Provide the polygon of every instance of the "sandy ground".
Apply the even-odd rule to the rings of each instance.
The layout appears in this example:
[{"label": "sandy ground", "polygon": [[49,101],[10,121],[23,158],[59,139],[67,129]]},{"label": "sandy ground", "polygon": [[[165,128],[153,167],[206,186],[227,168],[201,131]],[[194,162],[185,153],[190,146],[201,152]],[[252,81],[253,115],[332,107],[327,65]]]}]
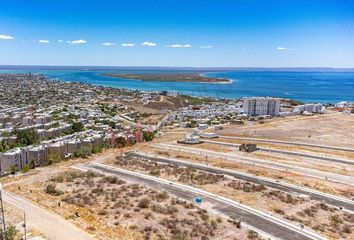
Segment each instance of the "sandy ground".
[{"label": "sandy ground", "polygon": [[[22,220],[23,209],[25,209],[27,213],[27,224],[29,228],[29,232],[34,236],[44,236],[49,239],[71,239],[66,236],[75,236],[78,228],[74,226],[69,222],[65,221],[60,225],[55,223],[60,219],[61,212],[55,212],[56,208],[47,208],[42,201],[48,201],[52,204],[56,205],[55,201],[51,202],[52,199],[41,196],[37,198],[31,198],[30,190],[32,191],[38,183],[50,178],[70,168],[76,164],[95,160],[99,162],[112,158],[123,151],[123,149],[108,149],[103,153],[91,156],[85,159],[74,159],[54,164],[50,166],[37,168],[25,174],[10,175],[6,177],[1,178],[1,182],[4,186],[4,190],[10,193],[15,193],[24,199],[17,200],[4,195],[5,217],[8,223],[17,226]],[[85,232],[82,235],[78,234],[78,239],[90,239]],[[43,221],[46,221],[45,229],[39,224]],[[40,207],[35,211],[32,209],[33,204]],[[129,147],[124,150],[130,149]],[[59,231],[55,231],[56,228]]]},{"label": "sandy ground", "polygon": [[[40,207],[28,200],[14,195],[3,192],[3,198],[5,202],[13,206],[18,209],[21,208],[26,212],[26,223],[29,229],[37,229],[44,234],[46,238],[55,240],[66,239],[89,240],[94,238],[84,231],[67,221],[62,217],[52,212],[46,210]],[[55,225],[55,231],[53,228]]]},{"label": "sandy ground", "polygon": [[[354,187],[349,186],[337,183],[330,183],[323,180],[313,178],[293,173],[275,170],[262,167],[254,166],[247,165],[223,159],[212,157],[207,157],[201,156],[197,154],[193,154],[170,150],[171,151],[166,151],[156,148],[149,146],[141,146],[138,150],[145,152],[149,152],[153,154],[160,155],[169,156],[174,158],[186,160],[187,161],[198,162],[215,166],[234,170],[247,173],[258,176],[262,176],[298,185],[315,189],[321,191],[333,194],[341,195],[349,198],[354,197]],[[113,161],[111,160],[106,162],[112,165]]]},{"label": "sandy ground", "polygon": [[[348,239],[354,236],[345,231],[349,231],[348,229],[354,228],[354,223],[350,222],[354,219],[354,214],[349,214],[334,207],[330,207],[324,204],[296,195],[273,190],[257,185],[219,175],[178,167],[169,166],[164,164],[157,164],[134,158],[130,158],[128,154],[127,156],[118,157],[114,164],[120,167],[139,172],[156,176],[157,175],[162,178],[190,185],[243,203],[247,205],[260,210],[294,222],[297,224],[303,224],[312,228],[332,238],[339,239]],[[332,223],[333,216],[338,217],[343,222],[336,224]],[[341,227],[343,231],[336,231]]]},{"label": "sandy ground", "polygon": [[260,147],[270,149],[276,149],[290,151],[297,152],[306,153],[314,155],[330,157],[347,159],[348,160],[352,160],[354,163],[354,153],[344,151],[332,150],[327,149],[310,147],[278,144],[267,143],[255,142],[243,140],[234,139],[220,138],[215,138],[211,140],[213,141],[222,142],[236,144],[251,143],[255,143]]},{"label": "sandy ground", "polygon": [[[353,176],[354,172],[354,165],[344,164],[334,162],[324,161],[319,161],[309,158],[304,157],[300,157],[289,155],[271,152],[261,151],[257,151],[250,153],[240,152],[237,148],[208,143],[203,143],[201,144],[191,145],[187,146],[198,149],[210,150],[223,153],[229,153],[235,156],[245,157],[249,157],[257,159],[270,160],[276,162],[290,164],[307,168],[320,170],[321,171],[329,172],[346,175]],[[170,144],[184,146],[176,143],[175,141],[167,143]],[[212,140],[215,141],[223,142],[224,139]],[[314,153],[309,151],[308,151],[308,153]]]},{"label": "sandy ground", "polygon": [[[56,209],[57,199],[53,196],[47,196],[42,190],[42,185],[44,181],[65,171],[77,163],[92,161],[114,163],[114,157],[123,152],[134,150],[144,151],[183,159],[189,161],[199,162],[275,179],[312,188],[321,191],[348,197],[354,197],[354,188],[339,184],[332,183],[287,172],[278,171],[255,166],[249,166],[217,158],[207,158],[194,154],[188,154],[177,151],[166,152],[160,149],[155,148],[149,143],[143,143],[123,149],[109,149],[100,154],[84,159],[79,159],[63,162],[50,166],[36,169],[24,174],[2,178],[1,182],[7,191],[16,193],[30,200],[45,210],[62,216],[67,219],[70,223],[91,233],[98,232],[86,225],[84,229],[79,219],[72,217],[74,211],[78,211],[81,216],[86,216],[85,221],[96,221],[94,229],[100,229],[99,234],[95,236],[104,240],[104,236],[114,236],[111,229],[94,214],[85,208],[69,206],[69,204],[64,204],[60,210]],[[306,142],[318,144],[348,147],[354,147],[354,117],[337,113],[307,117],[300,116],[281,119],[266,120],[264,124],[249,122],[242,126],[230,125],[218,132],[219,134]],[[319,223],[325,224],[322,210],[310,203],[289,209],[277,200],[268,201],[270,197],[264,196],[262,197],[254,193],[243,193],[225,186],[221,188],[210,185],[204,185],[200,187],[209,191],[214,191],[223,196],[243,201],[253,207],[262,209],[287,217],[292,221],[301,222],[328,233],[328,228],[321,229],[321,226],[316,226],[316,220],[306,222],[312,214],[319,219]],[[304,158],[298,159],[280,154],[255,152],[254,157],[299,165],[344,174],[351,174],[352,168],[342,169],[342,164],[334,165],[330,163],[316,163]],[[321,150],[304,147],[281,146],[281,149],[328,155],[350,159],[354,159],[352,154],[345,154],[334,151]],[[165,143],[182,139],[186,131],[194,131],[191,129],[177,129],[171,134],[167,134],[153,141],[156,143]],[[6,213],[11,215],[11,222],[17,224],[21,219],[21,210],[17,207],[10,205],[5,200]],[[202,149],[211,149],[223,152],[232,152],[236,154],[244,154],[227,147],[216,147],[210,144],[197,145]],[[131,229],[123,226],[119,232],[127,237],[137,233]],[[30,190],[37,189],[37,194],[29,194]],[[40,230],[39,227],[32,227],[32,231]],[[237,141],[222,139],[229,142],[240,143]],[[272,147],[272,144],[262,144],[262,146]],[[331,222],[327,224],[335,224],[336,218]],[[17,189],[20,184],[22,189]],[[286,216],[281,213],[286,212]]]},{"label": "sandy ground", "polygon": [[[8,213],[12,216],[12,223],[17,224],[21,219],[22,209],[26,209],[28,225],[34,231],[42,231],[41,235],[49,239],[124,239],[128,240],[133,239],[144,239],[145,234],[141,234],[141,229],[136,228],[141,222],[138,217],[129,218],[122,215],[118,225],[114,224],[117,222],[117,215],[113,218],[107,218],[96,211],[90,206],[84,206],[63,202],[61,196],[54,196],[46,194],[43,190],[48,181],[65,172],[76,164],[91,161],[102,162],[111,161],[116,156],[123,152],[142,148],[150,145],[144,143],[122,149],[109,149],[100,154],[95,155],[85,159],[75,159],[63,162],[57,163],[53,165],[34,169],[25,174],[18,174],[14,176],[9,176],[1,179],[4,189],[9,193],[21,198],[15,200],[7,198],[4,199]],[[249,233],[246,229],[241,229],[235,228],[234,224],[223,220],[223,225],[218,223],[221,239],[245,239]],[[74,191],[70,191],[70,183],[68,188],[62,189],[66,196],[73,194],[77,194],[81,187],[76,186]],[[96,210],[103,206],[108,204],[109,200],[105,200],[101,203],[97,203]],[[142,216],[132,208],[131,215]],[[216,221],[216,218],[210,215],[208,221]],[[148,222],[155,223],[159,219],[150,220]],[[182,215],[190,216],[185,212],[181,211]],[[83,193],[90,192],[90,190],[83,190]],[[77,235],[77,238],[72,238],[72,235]],[[45,227],[40,226],[44,221]],[[76,211],[80,217],[75,216]],[[162,239],[160,238],[147,238],[150,239]],[[62,202],[59,208],[58,202]],[[124,198],[130,199],[129,195]],[[125,214],[131,213],[128,210]]]},{"label": "sandy ground", "polygon": [[329,145],[345,147],[354,147],[354,115],[346,115],[339,113],[328,113],[328,114],[309,116],[298,116],[282,118],[276,118],[269,120],[265,120],[265,123],[261,124],[256,122],[248,122],[244,125],[231,125],[227,126],[222,130],[216,132],[221,135],[265,138],[292,141],[296,141],[317,144]]}]

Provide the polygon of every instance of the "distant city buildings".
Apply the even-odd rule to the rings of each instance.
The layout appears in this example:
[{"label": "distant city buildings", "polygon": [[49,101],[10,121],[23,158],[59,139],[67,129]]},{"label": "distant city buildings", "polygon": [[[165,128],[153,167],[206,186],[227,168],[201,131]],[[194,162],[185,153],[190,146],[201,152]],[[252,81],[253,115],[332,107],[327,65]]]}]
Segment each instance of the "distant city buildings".
[{"label": "distant city buildings", "polygon": [[280,110],[280,99],[278,98],[262,97],[252,97],[248,98],[244,98],[243,101],[243,109],[244,113],[250,116],[263,116],[267,115],[272,116],[279,116]]},{"label": "distant city buildings", "polygon": [[163,91],[162,90],[161,95],[166,96],[173,97],[177,97],[178,96],[178,92],[174,91]]},{"label": "distant city buildings", "polygon": [[136,122],[137,119],[128,118],[131,115],[137,115],[134,109],[128,107],[126,103],[134,102],[141,103],[148,103],[152,101],[158,101],[161,97],[160,93],[109,88],[79,83],[72,83],[46,79],[44,75],[34,74],[0,74],[0,176],[20,171],[29,167],[32,168],[71,157],[82,157],[98,152],[103,148],[122,147],[143,141],[148,141],[146,135],[150,140],[154,136],[149,125],[142,125]]},{"label": "distant city buildings", "polygon": [[300,105],[295,107],[293,110],[293,112],[297,112],[301,113],[305,112],[312,113],[321,113],[325,110],[325,106],[324,108],[323,104],[303,104],[305,105]]}]

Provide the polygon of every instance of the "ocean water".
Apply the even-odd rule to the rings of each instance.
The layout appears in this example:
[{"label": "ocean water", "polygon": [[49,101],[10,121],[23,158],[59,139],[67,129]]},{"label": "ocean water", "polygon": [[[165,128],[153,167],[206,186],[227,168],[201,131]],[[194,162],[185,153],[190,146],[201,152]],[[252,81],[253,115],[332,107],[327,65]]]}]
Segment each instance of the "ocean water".
[{"label": "ocean water", "polygon": [[[271,96],[295,99],[304,102],[336,103],[342,101],[354,101],[354,72],[325,71],[327,72],[315,71],[255,71],[237,70],[218,72],[205,72],[204,75],[208,76],[232,79],[232,83],[200,83],[178,82],[150,82],[146,81],[122,79],[104,76],[102,74],[109,72],[124,73],[161,73],[172,72],[176,73],[185,72],[195,72],[184,70],[166,70],[160,69],[156,70],[136,69],[132,68],[126,69],[121,68],[104,70],[98,69],[73,68],[67,69],[41,69],[37,67],[34,69],[30,69],[31,73],[40,73],[44,74],[50,78],[68,81],[72,81],[92,84],[112,87],[153,91],[170,90],[176,91],[183,94],[198,96],[208,96],[220,98],[238,98],[250,96]],[[28,72],[29,69],[20,68],[20,70],[0,70],[0,72],[13,73]]]}]

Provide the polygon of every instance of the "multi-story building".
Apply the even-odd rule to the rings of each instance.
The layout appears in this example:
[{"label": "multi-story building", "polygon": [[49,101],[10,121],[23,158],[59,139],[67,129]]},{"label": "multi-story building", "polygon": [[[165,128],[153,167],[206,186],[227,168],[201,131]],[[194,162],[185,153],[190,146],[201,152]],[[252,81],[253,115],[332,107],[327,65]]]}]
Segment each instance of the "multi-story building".
[{"label": "multi-story building", "polygon": [[279,116],[280,108],[280,99],[276,98],[264,97],[252,97],[248,98],[244,98],[243,104],[243,108],[244,112],[250,116],[261,116],[266,115],[275,116]]},{"label": "multi-story building", "polygon": [[321,113],[325,111],[325,107],[321,104],[304,104],[306,105],[301,105],[297,106],[294,108],[294,112],[300,112],[317,113]]}]

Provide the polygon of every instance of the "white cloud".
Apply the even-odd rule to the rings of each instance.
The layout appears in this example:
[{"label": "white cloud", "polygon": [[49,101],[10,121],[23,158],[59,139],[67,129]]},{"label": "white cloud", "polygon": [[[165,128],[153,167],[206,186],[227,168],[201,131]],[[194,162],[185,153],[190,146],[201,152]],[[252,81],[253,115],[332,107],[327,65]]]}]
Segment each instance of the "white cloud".
[{"label": "white cloud", "polygon": [[144,42],[140,45],[146,46],[153,47],[157,46],[157,44],[153,42]]},{"label": "white cloud", "polygon": [[80,39],[78,40],[68,41],[66,42],[73,45],[80,44],[85,44],[88,42],[86,40]]},{"label": "white cloud", "polygon": [[38,43],[43,44],[48,44],[51,42],[48,40],[38,40]]},{"label": "white cloud", "polygon": [[135,45],[135,43],[122,43],[121,46],[124,47],[134,47]]},{"label": "white cloud", "polygon": [[279,47],[276,48],[277,50],[282,51],[295,51],[295,49],[293,48],[287,48],[279,46]]},{"label": "white cloud", "polygon": [[0,40],[10,40],[14,39],[12,36],[8,35],[0,35]]},{"label": "white cloud", "polygon": [[166,45],[166,47],[177,48],[189,48],[193,46],[189,44],[174,44],[172,45]]},{"label": "white cloud", "polygon": [[105,42],[101,44],[104,46],[112,46],[116,45],[116,43],[110,42]]},{"label": "white cloud", "polygon": [[63,40],[58,40],[58,43],[63,43],[65,41]]},{"label": "white cloud", "polygon": [[205,49],[209,49],[213,47],[210,45],[206,45],[204,46],[200,46],[200,48]]}]

